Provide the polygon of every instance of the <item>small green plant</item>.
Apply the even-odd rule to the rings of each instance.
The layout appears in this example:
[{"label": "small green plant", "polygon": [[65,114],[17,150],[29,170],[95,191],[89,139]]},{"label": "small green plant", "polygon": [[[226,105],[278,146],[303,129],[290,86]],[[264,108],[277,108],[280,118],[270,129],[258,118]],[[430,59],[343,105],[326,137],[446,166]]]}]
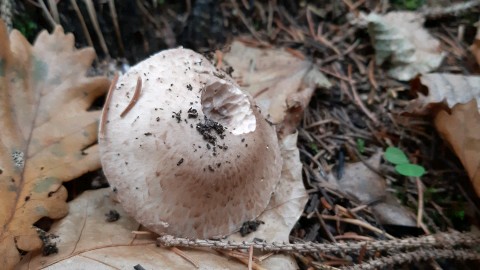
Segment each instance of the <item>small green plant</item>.
[{"label": "small green plant", "polygon": [[413,10],[411,11],[416,10],[420,8],[425,4],[425,0],[393,0],[392,3],[396,8],[400,9]]},{"label": "small green plant", "polygon": [[424,167],[416,164],[411,164],[408,158],[404,152],[400,149],[396,147],[388,147],[384,154],[384,158],[391,163],[395,164],[395,169],[399,174],[410,177],[420,177],[426,172]]},{"label": "small green plant", "polygon": [[365,141],[363,139],[359,138],[357,138],[356,143],[358,151],[363,154],[365,150]]},{"label": "small green plant", "polygon": [[313,142],[312,141],[309,145],[309,146],[314,152],[314,154],[317,154],[319,151],[317,144],[316,144]]}]

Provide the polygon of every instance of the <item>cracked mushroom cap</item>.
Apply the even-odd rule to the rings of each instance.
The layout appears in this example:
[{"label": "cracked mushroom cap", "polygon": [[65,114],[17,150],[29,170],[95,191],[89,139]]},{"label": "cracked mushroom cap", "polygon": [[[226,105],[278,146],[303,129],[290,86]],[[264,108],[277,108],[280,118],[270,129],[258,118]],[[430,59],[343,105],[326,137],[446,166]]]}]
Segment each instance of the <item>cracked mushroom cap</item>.
[{"label": "cracked mushroom cap", "polygon": [[280,178],[282,162],[275,130],[262,116],[249,94],[241,90],[232,78],[216,68],[203,56],[187,49],[179,48],[161,52],[134,66],[125,75],[121,76],[107,98],[100,126],[99,143],[103,170],[124,209],[140,223],[151,230],[160,234],[165,233],[177,236],[199,238],[219,237],[230,234],[241,227],[242,223],[256,218],[264,211]]}]

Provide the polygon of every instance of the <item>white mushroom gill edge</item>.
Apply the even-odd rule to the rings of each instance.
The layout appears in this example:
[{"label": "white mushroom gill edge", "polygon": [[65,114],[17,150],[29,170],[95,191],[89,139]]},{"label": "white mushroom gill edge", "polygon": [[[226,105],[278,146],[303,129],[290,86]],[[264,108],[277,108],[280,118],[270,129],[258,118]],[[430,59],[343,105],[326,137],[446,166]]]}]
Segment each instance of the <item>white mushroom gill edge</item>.
[{"label": "white mushroom gill edge", "polygon": [[251,103],[248,96],[241,90],[235,86],[222,79],[207,82],[201,97],[202,110],[206,117],[221,124],[225,127],[234,135],[239,135],[249,133],[255,131],[256,127],[256,119],[252,109]]}]

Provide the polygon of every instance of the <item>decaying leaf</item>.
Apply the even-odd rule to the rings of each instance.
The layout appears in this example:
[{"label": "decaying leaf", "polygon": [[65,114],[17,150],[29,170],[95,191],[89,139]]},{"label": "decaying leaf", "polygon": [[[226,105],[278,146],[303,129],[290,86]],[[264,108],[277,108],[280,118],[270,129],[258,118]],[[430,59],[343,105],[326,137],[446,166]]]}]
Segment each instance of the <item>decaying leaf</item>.
[{"label": "decaying leaf", "polygon": [[310,61],[301,59],[293,55],[282,49],[264,49],[248,47],[242,42],[236,41],[232,43],[231,51],[225,54],[224,59],[227,64],[234,68],[233,78],[237,80],[242,88],[250,93],[255,99],[258,105],[262,110],[262,114],[270,121],[276,124],[283,123],[280,128],[281,134],[290,134],[295,130],[301,118],[304,109],[308,104],[315,89],[320,88],[330,88],[330,83],[326,78]]},{"label": "decaying leaf", "polygon": [[440,42],[434,38],[422,27],[424,19],[420,14],[412,12],[391,12],[384,15],[380,15],[376,13],[371,13],[367,17],[369,33],[371,37],[375,50],[376,64],[381,65],[387,61],[390,65],[388,74],[395,79],[407,81],[413,78],[419,74],[423,74],[431,71],[439,67],[445,55],[440,50]]},{"label": "decaying leaf", "polygon": [[432,73],[420,77],[420,82],[428,88],[428,96],[423,95],[416,89],[420,97],[410,103],[408,111],[424,112],[430,104],[440,104],[445,103],[451,110],[450,114],[443,109],[434,115],[436,128],[443,137],[452,147],[454,151],[463,164],[478,195],[480,196],[480,174],[477,172],[480,167],[480,135],[480,118],[479,114],[480,108],[478,105],[480,100],[480,76],[467,76],[438,73],[439,74]]},{"label": "decaying leaf", "polygon": [[[139,225],[133,218],[128,217],[119,204],[115,203],[109,196],[109,188],[93,191],[87,191],[70,203],[71,214],[54,224],[49,232],[58,236],[57,245],[60,253],[44,257],[38,252],[27,257],[21,262],[19,269],[69,269],[74,266],[83,269],[132,269],[134,265],[139,264],[146,269],[188,269],[193,268],[192,264],[167,248],[161,248],[156,246],[154,237],[132,236],[131,231],[138,229]],[[297,134],[286,136],[282,142],[282,155],[285,161],[282,171],[282,179],[275,195],[266,211],[258,218],[264,222],[257,231],[243,238],[238,235],[231,236],[230,240],[247,241],[255,237],[269,241],[287,241],[290,231],[302,212],[307,196],[303,186],[301,171],[302,166],[299,157],[299,152],[296,146]],[[245,269],[245,265],[221,255],[215,253],[208,250],[182,249],[184,253],[198,263],[200,269]],[[273,255],[259,264],[267,269],[297,269],[296,263],[291,257],[284,255]],[[120,220],[113,222],[107,222],[105,214],[113,210],[117,211],[120,215]]]},{"label": "decaying leaf", "polygon": [[[343,177],[338,181],[333,175],[329,175],[329,179],[336,185],[341,192],[351,199],[361,203],[368,204],[375,201],[381,201],[372,205],[372,211],[382,224],[409,226],[416,226],[416,221],[414,215],[408,210],[403,207],[394,197],[386,191],[386,184],[384,179],[379,175],[368,167],[362,162],[357,162],[346,165]],[[374,168],[379,168],[382,154],[379,150],[377,153],[365,161]]]},{"label": "decaying leaf", "polygon": [[[158,248],[155,243],[155,236],[134,236],[131,231],[137,230],[140,225],[132,218],[127,215],[119,204],[115,203],[109,195],[111,190],[107,188],[93,191],[87,191],[70,203],[70,214],[52,226],[50,233],[58,236],[57,245],[59,252],[44,258],[39,251],[23,259],[18,269],[132,269],[135,265],[139,264],[146,269],[185,269],[194,268],[192,264],[168,249],[164,248]],[[208,252],[190,250],[184,252],[189,256],[200,263],[201,269],[245,269],[244,265],[230,260],[225,257]],[[107,222],[105,214],[112,210],[119,212],[120,218],[114,222]]]},{"label": "decaying leaf", "polygon": [[432,73],[430,74],[426,74],[420,77],[420,83],[428,88],[428,95],[424,96],[421,92],[417,91],[419,97],[410,104],[408,109],[412,111],[423,112],[428,105],[434,103],[438,103],[445,102],[449,108],[453,108],[457,104],[463,104],[467,103],[473,99],[476,99],[478,105],[480,100],[480,76],[467,76],[442,73]]},{"label": "decaying leaf", "polygon": [[67,193],[62,183],[100,166],[96,146],[88,147],[96,141],[99,111],[86,111],[96,98],[105,92],[109,83],[106,78],[86,78],[85,73],[95,57],[92,49],[75,50],[73,35],[66,35],[61,27],[57,27],[53,33],[42,32],[32,47],[19,31],[13,30],[9,37],[5,25],[0,20],[0,204],[0,249],[2,269],[11,269],[20,259],[20,251],[31,251],[40,248],[42,244],[36,230],[32,225],[42,217],[57,219],[66,215],[69,207],[65,202]]},{"label": "decaying leaf", "polygon": [[480,65],[480,21],[478,22],[477,23],[477,32],[473,43],[470,47],[470,49],[472,53],[475,57],[478,64]]},{"label": "decaying leaf", "polygon": [[450,114],[445,111],[440,111],[435,118],[435,126],[444,139],[449,143],[460,160],[468,174],[478,196],[480,196],[480,116],[476,99],[474,99],[465,104],[458,104],[453,107]]}]

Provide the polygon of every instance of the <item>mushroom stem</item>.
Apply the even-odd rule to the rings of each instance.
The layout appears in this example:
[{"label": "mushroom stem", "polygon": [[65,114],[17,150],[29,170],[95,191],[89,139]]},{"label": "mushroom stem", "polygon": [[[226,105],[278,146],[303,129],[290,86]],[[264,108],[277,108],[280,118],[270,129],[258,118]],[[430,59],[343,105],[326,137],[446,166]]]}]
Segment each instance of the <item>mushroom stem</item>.
[{"label": "mushroom stem", "polygon": [[107,95],[104,107],[102,112],[100,124],[99,129],[100,138],[103,139],[105,134],[105,126],[106,122],[107,112],[109,109],[110,104],[113,93],[113,89],[114,90],[119,77],[118,73],[116,72],[115,71],[114,77],[110,85]]},{"label": "mushroom stem", "polygon": [[136,85],[134,94],[130,102],[124,110],[120,115],[122,118],[130,111],[137,102],[141,92],[142,84],[142,80],[140,76],[137,79],[137,83]]}]

